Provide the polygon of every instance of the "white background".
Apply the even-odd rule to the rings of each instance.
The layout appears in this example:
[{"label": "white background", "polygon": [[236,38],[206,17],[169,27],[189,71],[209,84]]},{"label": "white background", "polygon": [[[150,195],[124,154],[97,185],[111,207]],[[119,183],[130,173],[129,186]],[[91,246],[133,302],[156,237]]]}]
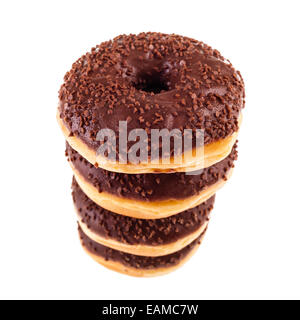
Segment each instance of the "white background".
[{"label": "white background", "polygon": [[[0,7],[0,84],[1,182],[0,223],[0,298],[153,299],[229,299],[300,298],[300,200],[299,152],[300,124],[299,1],[89,1],[2,1]],[[105,269],[94,262],[82,251],[77,236],[75,216],[70,193],[71,173],[64,156],[64,140],[55,119],[59,88],[66,72],[74,61],[95,45],[123,33],[138,33],[142,31],[156,31],[181,34],[201,40],[216,48],[242,72],[246,86],[246,107],[240,136],[239,157],[233,177],[217,195],[215,207],[206,237],[198,252],[183,268],[167,276],[149,279],[131,278]]]}]

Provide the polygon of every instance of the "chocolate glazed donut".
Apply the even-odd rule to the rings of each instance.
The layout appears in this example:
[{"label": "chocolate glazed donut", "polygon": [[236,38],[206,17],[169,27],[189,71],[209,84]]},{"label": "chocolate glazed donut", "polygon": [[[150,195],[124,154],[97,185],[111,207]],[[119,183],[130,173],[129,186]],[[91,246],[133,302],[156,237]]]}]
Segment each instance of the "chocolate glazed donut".
[{"label": "chocolate glazed donut", "polygon": [[197,206],[211,197],[222,187],[230,176],[234,166],[234,162],[237,158],[237,145],[235,144],[230,153],[225,159],[210,167],[203,169],[201,173],[190,175],[181,172],[173,173],[139,174],[128,174],[112,172],[94,166],[85,159],[67,143],[66,150],[66,154],[75,176],[76,180],[87,196],[100,206],[108,210],[131,217],[143,219],[159,219],[167,217]]},{"label": "chocolate glazed donut", "polygon": [[211,167],[203,169],[201,173],[197,174],[173,173],[141,174],[130,174],[118,173],[107,171],[101,168],[96,168],[85,159],[67,143],[65,153],[73,169],[88,183],[92,185],[97,189],[99,193],[106,192],[118,197],[141,201],[149,202],[173,199],[183,200],[187,198],[198,194],[205,189],[222,179],[227,180],[227,174],[234,166],[234,161],[237,160],[238,153],[237,148],[237,143],[235,144],[228,157]]},{"label": "chocolate glazed donut", "polygon": [[[71,70],[66,74],[59,95],[58,120],[67,140],[74,149],[90,162],[107,170],[128,173],[190,171],[213,165],[228,156],[236,139],[244,101],[244,83],[238,71],[215,50],[203,43],[186,37],[156,33],[142,33],[138,35],[123,35],[97,46],[74,63]],[[100,129],[112,129],[117,135],[117,161],[119,153],[119,121],[126,121],[128,132],[137,128],[145,129],[147,133],[152,129],[178,129],[182,132],[186,129],[192,129],[194,147],[196,129],[204,129],[204,161],[199,162],[192,157],[193,150],[185,152],[183,163],[158,164],[146,163],[135,164],[131,163],[123,164],[119,162],[115,164],[108,160],[100,157],[96,152],[100,145],[96,137]],[[175,160],[174,147],[171,142],[171,155]],[[148,133],[148,145],[152,144]],[[134,143],[128,141],[128,149]]]},{"label": "chocolate glazed donut", "polygon": [[79,226],[78,230],[81,243],[85,251],[96,261],[107,268],[127,275],[139,277],[148,277],[157,276],[169,273],[175,270],[181,266],[195,253],[202,241],[206,231],[206,228],[201,235],[191,243],[179,251],[168,255],[155,257],[148,257],[135,255],[122,252],[102,245],[94,241],[87,236]]},{"label": "chocolate glazed donut", "polygon": [[190,209],[168,218],[151,220],[152,219],[137,219],[117,214],[100,207],[87,197],[73,178],[72,187],[72,194],[74,203],[78,218],[78,223],[86,235],[96,242],[103,245],[120,251],[142,256],[161,256],[173,253],[182,249],[200,236],[207,227],[211,211],[215,200],[215,196],[213,196],[205,202],[194,208]]}]

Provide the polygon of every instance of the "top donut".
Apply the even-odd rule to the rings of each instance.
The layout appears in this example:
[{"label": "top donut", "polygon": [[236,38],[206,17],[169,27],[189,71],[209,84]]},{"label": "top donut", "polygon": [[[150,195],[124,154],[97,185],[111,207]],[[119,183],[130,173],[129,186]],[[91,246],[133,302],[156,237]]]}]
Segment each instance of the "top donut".
[{"label": "top donut", "polygon": [[[137,35],[121,35],[110,41],[104,42],[92,49],[73,64],[71,70],[67,72],[59,92],[58,120],[67,140],[71,146],[90,162],[107,170],[129,173],[191,171],[210,166],[223,159],[229,154],[236,139],[241,117],[241,110],[244,105],[244,84],[240,73],[234,69],[230,62],[222,57],[220,53],[202,42],[190,38],[172,34],[152,33],[141,33]],[[171,139],[170,150],[171,162],[162,163],[163,153],[159,153],[160,160],[153,164],[149,161],[131,162],[120,161],[121,148],[119,144],[121,130],[119,121],[126,121],[127,134],[136,129],[143,129],[148,135],[148,159],[150,159],[151,139],[151,129],[166,129],[170,131],[174,129],[186,135],[185,129],[191,129],[192,149],[188,150],[184,149],[185,154],[181,162],[174,161],[181,155],[175,149],[175,140]],[[97,152],[104,141],[100,141],[98,134],[103,129],[109,129],[116,133],[116,161],[112,161]],[[196,139],[199,134],[196,129],[202,129],[202,145],[196,147]],[[201,159],[193,157],[196,148],[203,150]],[[134,145],[135,141],[127,141],[127,151]],[[161,142],[158,147],[161,152]]]}]

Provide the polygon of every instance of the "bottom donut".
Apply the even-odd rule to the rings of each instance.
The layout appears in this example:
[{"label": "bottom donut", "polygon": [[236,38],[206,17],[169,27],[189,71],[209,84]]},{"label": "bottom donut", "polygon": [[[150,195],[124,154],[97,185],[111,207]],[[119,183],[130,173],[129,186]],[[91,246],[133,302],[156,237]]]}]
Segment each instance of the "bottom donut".
[{"label": "bottom donut", "polygon": [[207,228],[203,231],[201,235],[190,244],[179,251],[168,255],[152,257],[140,256],[127,253],[106,247],[94,241],[87,236],[78,225],[78,231],[82,246],[88,255],[89,255],[97,262],[107,268],[120,273],[137,277],[151,277],[163,275],[171,272],[182,266],[196,251],[201,243],[206,232]]}]

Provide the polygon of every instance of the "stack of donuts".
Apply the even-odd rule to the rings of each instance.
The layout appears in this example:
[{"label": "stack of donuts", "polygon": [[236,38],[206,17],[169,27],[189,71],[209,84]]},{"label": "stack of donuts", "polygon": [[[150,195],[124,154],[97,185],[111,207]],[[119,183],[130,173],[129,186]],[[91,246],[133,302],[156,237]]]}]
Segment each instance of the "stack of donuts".
[{"label": "stack of donuts", "polygon": [[[237,136],[241,121],[241,111],[244,106],[244,84],[241,76],[220,53],[203,43],[183,36],[157,33],[142,33],[137,35],[121,35],[110,41],[101,43],[74,63],[71,70],[66,74],[59,93],[58,121],[66,140],[66,155],[74,174],[72,185],[72,192],[78,223],[79,236],[84,249],[96,261],[110,269],[133,276],[155,276],[171,272],[186,262],[198,248],[207,229],[217,190],[222,187],[231,175],[237,155]],[[126,122],[128,134],[131,130],[142,129],[149,134],[152,129],[190,130],[193,143],[190,150],[185,149],[179,154],[174,151],[174,143],[170,144],[169,162],[163,161],[166,155],[160,151],[158,161],[124,162],[120,155],[120,121]],[[108,129],[116,133],[116,157],[114,161],[100,153],[99,148],[106,142],[98,140],[101,129]],[[196,145],[197,129],[203,132],[202,145]],[[147,141],[149,161],[151,150],[151,135],[148,135]],[[127,151],[134,145],[134,141],[128,141]],[[194,156],[198,151],[201,157]]]}]

